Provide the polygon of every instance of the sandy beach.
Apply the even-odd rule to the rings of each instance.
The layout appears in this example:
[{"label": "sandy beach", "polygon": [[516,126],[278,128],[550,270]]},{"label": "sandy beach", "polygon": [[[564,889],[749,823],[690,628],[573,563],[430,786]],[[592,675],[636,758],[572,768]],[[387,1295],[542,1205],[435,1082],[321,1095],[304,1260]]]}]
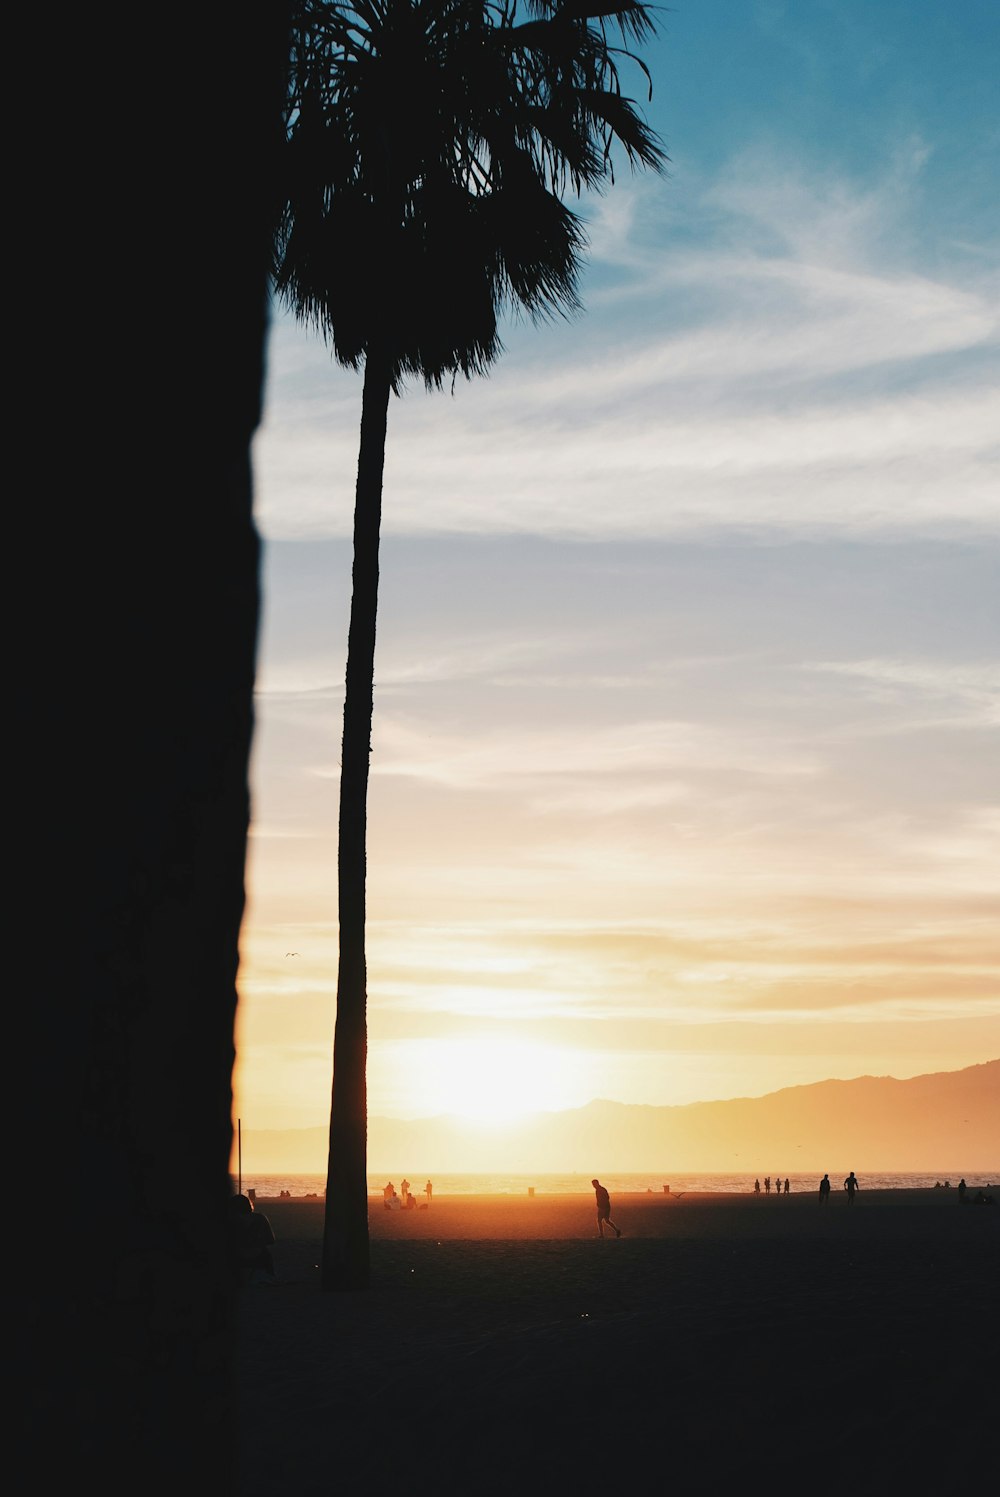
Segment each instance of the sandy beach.
[{"label": "sandy beach", "polygon": [[736,1481],[761,1480],[780,1490],[879,1492],[978,1481],[995,1464],[1000,1243],[1000,1205],[959,1204],[956,1191],[863,1191],[852,1207],[839,1192],[823,1207],[815,1196],[627,1195],[613,1199],[622,1240],[598,1238],[592,1195],[436,1197],[426,1209],[391,1213],[371,1199],[372,1287],[362,1294],[327,1294],[318,1286],[324,1203],[316,1199],[258,1200],[274,1227],[279,1286],[246,1290],[239,1318],[240,1497],[318,1497],[342,1488],[444,1485],[444,1490],[556,1492],[583,1482],[620,1486],[662,1482],[685,1492],[723,1492]]}]

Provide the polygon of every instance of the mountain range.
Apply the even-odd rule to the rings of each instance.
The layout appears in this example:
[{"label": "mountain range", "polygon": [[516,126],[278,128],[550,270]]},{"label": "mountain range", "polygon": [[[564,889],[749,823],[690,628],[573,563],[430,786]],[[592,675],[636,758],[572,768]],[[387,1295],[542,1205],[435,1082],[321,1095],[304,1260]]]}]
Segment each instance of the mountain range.
[{"label": "mountain range", "polygon": [[[928,1074],[905,1080],[867,1076],[787,1088],[760,1097],[670,1106],[648,1106],[596,1100],[578,1109],[538,1114],[513,1124],[490,1125],[450,1116],[405,1120],[371,1117],[368,1132],[369,1173],[486,1173],[515,1174],[645,1172],[660,1174],[699,1172],[732,1173],[858,1171],[1000,1175],[1000,1058],[957,1071]],[[241,1125],[242,1169],[249,1173],[326,1173],[327,1127],[261,1131]]]}]

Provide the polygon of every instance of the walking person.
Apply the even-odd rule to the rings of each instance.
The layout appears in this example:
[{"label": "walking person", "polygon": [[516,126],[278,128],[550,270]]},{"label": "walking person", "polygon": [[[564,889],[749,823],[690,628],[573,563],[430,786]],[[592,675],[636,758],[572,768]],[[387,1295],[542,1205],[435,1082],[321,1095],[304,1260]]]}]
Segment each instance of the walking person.
[{"label": "walking person", "polygon": [[606,1223],[614,1232],[617,1239],[622,1235],[620,1230],[611,1218],[611,1205],[609,1193],[605,1187],[595,1178],[591,1183],[595,1190],[598,1231],[601,1238],[605,1236],[604,1228]]},{"label": "walking person", "polygon": [[828,1203],[831,1187],[829,1176],[827,1172],[822,1179],[819,1185],[819,1196],[820,1204]]},{"label": "walking person", "polygon": [[844,1188],[847,1193],[849,1206],[854,1203],[855,1194],[860,1188],[853,1169],[844,1182]]}]

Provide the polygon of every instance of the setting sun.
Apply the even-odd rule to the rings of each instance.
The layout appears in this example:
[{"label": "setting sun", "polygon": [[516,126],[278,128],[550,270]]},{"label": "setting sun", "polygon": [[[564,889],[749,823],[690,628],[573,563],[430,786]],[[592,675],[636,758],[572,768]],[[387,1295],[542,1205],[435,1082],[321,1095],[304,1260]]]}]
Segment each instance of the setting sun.
[{"label": "setting sun", "polygon": [[437,1040],[409,1044],[410,1052],[416,1051],[417,1080],[410,1074],[407,1091],[421,1113],[454,1115],[478,1122],[501,1123],[515,1121],[533,1113],[569,1107],[580,1100],[573,1087],[572,1058],[553,1047],[488,1035],[472,1040]]}]

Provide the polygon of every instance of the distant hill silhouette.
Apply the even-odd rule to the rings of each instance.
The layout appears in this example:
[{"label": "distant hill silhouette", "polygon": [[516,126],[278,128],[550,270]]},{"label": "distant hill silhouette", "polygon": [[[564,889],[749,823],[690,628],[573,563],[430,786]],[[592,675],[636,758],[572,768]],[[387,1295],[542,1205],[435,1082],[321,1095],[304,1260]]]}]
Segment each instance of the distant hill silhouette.
[{"label": "distant hill silhouette", "polygon": [[[928,1074],[906,1080],[867,1076],[788,1088],[761,1097],[660,1107],[597,1100],[580,1109],[537,1115],[517,1125],[492,1126],[449,1117],[408,1120],[372,1118],[369,1123],[369,1174],[452,1173],[654,1172],[668,1179],[671,1172],[764,1173],[810,1171],[985,1173],[1000,1176],[1000,1058],[955,1072]],[[255,1130],[242,1120],[244,1173],[326,1172],[327,1127],[287,1130]]]}]

